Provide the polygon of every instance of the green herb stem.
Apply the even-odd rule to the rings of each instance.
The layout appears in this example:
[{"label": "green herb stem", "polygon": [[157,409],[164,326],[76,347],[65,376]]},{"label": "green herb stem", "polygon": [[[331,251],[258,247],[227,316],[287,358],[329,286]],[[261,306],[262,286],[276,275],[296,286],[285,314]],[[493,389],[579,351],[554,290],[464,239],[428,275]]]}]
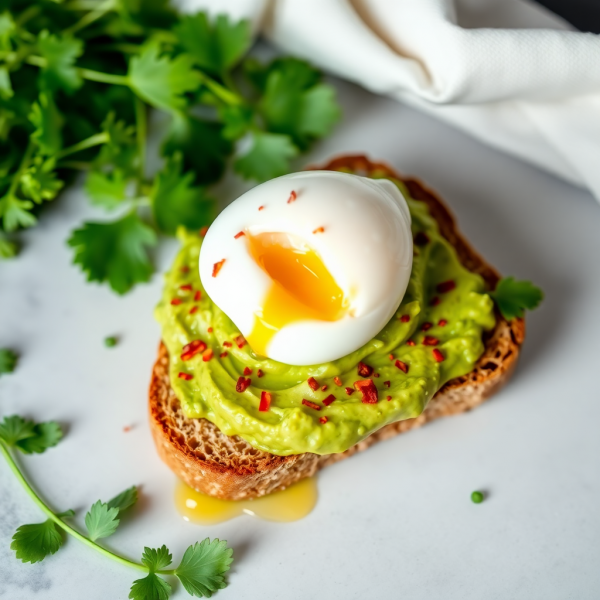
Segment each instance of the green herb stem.
[{"label": "green herb stem", "polygon": [[103,16],[108,12],[115,8],[114,0],[106,0],[105,2],[100,4],[67,29],[63,30],[63,34],[72,34],[86,27]]},{"label": "green herb stem", "polygon": [[25,10],[19,16],[15,21],[16,28],[22,28],[26,22],[33,18],[37,16],[41,10],[40,6],[36,4],[33,4]]},{"label": "green herb stem", "polygon": [[198,74],[201,81],[214,95],[227,104],[232,105],[240,105],[244,104],[243,98],[233,91],[222,85],[201,71],[196,71]]},{"label": "green herb stem", "polygon": [[34,145],[30,138],[28,145],[24,154],[23,155],[19,168],[13,176],[12,180],[6,195],[9,196],[14,196],[21,179],[22,174],[24,173],[29,166],[32,156],[34,149]]},{"label": "green herb stem", "polygon": [[[85,79],[98,82],[110,84],[129,86],[129,81],[127,76],[106,73],[84,68],[77,68],[78,73]],[[25,58],[25,62],[33,66],[43,68],[47,66],[47,61],[44,57],[36,55],[30,55]]]},{"label": "green herb stem", "polygon": [[5,443],[0,440],[0,452],[4,457],[10,468],[27,493],[46,516],[67,533],[105,556],[114,560],[125,566],[131,567],[144,572],[148,572],[148,568],[139,563],[134,562],[124,558],[100,546],[67,524],[53,512],[50,509],[36,493],[24,477]]},{"label": "green herb stem", "polygon": [[106,143],[110,142],[110,137],[107,132],[103,132],[91,136],[81,141],[58,152],[56,155],[57,161],[64,157],[89,148]]},{"label": "green herb stem", "polygon": [[145,164],[146,158],[145,153],[146,149],[147,127],[147,121],[146,108],[144,103],[140,98],[136,96],[135,101],[136,136],[139,158],[139,178],[138,187],[143,182],[145,173]]}]

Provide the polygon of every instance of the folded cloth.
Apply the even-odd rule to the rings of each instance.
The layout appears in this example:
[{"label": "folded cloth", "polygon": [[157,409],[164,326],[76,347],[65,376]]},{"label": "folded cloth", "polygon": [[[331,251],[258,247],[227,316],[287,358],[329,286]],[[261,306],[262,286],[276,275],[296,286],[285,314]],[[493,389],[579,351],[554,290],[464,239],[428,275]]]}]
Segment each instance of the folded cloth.
[{"label": "folded cloth", "polygon": [[566,23],[539,6],[519,0],[179,0],[180,7],[189,11],[206,10],[213,14],[227,12],[235,19],[250,18],[256,33],[262,32],[284,51],[308,60],[329,72],[357,83],[374,92],[396,98],[457,126],[485,142],[537,165],[575,184],[588,187],[600,202],[600,35],[573,31]]}]

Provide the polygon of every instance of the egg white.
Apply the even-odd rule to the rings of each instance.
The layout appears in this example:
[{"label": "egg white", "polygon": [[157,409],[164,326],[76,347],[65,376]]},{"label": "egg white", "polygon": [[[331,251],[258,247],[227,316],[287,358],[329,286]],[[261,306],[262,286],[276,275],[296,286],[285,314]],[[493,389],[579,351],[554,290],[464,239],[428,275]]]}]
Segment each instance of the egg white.
[{"label": "egg white", "polygon": [[[253,235],[265,232],[283,232],[299,237],[315,250],[350,302],[348,313],[335,323],[313,320],[291,323],[276,333],[267,348],[268,357],[291,365],[308,365],[332,361],[354,351],[376,336],[397,310],[406,290],[412,266],[412,241],[410,215],[406,201],[397,187],[390,181],[369,179],[349,174],[329,171],[306,171],[277,178],[257,186],[240,197],[223,210],[208,230],[200,254],[199,271],[203,286],[213,301],[235,324],[243,335],[248,336],[254,327],[255,313],[259,311],[272,284],[270,277],[261,269],[250,254],[244,237],[234,239],[238,232],[245,231]],[[212,276],[214,264],[224,259],[225,263],[216,277]],[[292,189],[297,195],[296,201],[288,203]],[[324,227],[324,233],[312,233],[319,227]]]}]

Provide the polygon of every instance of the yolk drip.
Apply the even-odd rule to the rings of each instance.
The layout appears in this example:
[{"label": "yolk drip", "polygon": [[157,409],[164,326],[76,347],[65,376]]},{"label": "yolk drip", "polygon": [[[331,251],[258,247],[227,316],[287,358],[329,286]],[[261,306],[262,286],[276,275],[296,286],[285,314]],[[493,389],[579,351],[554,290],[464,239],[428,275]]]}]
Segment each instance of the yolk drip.
[{"label": "yolk drip", "polygon": [[256,262],[272,278],[272,284],[267,294],[260,312],[256,314],[254,326],[247,340],[254,351],[259,355],[266,356],[267,347],[275,333],[288,324],[304,320],[337,321],[343,314],[348,306],[343,293],[317,253],[305,244],[285,233],[263,233],[254,236],[246,235],[251,254]]}]

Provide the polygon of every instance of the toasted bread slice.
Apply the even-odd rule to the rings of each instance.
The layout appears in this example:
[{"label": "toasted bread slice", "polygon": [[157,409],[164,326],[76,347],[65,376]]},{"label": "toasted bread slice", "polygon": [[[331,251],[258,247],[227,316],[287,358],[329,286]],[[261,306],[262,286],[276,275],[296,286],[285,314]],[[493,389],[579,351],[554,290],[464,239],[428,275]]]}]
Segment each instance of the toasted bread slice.
[{"label": "toasted bread slice", "polygon": [[[166,348],[161,342],[149,390],[150,423],[153,436],[160,456],[179,478],[198,491],[220,498],[234,500],[257,497],[282,489],[326,466],[366,449],[373,444],[422,425],[438,417],[460,413],[474,408],[502,387],[514,370],[525,333],[524,319],[508,321],[497,313],[496,327],[484,337],[485,350],[472,371],[445,384],[429,402],[424,412],[417,418],[396,422],[385,426],[343,453],[322,456],[309,453],[282,457],[258,450],[239,437],[226,435],[206,419],[190,419],[185,416],[169,383],[169,356]],[[441,233],[455,248],[462,264],[468,269],[481,275],[490,291],[494,289],[499,279],[499,274],[476,253],[458,231],[453,217],[440,199],[418,181],[401,177],[385,164],[371,162],[365,156],[341,156],[322,168],[329,170],[349,169],[356,173],[366,175],[378,172],[402,180],[413,198],[424,201],[439,225]]]}]

